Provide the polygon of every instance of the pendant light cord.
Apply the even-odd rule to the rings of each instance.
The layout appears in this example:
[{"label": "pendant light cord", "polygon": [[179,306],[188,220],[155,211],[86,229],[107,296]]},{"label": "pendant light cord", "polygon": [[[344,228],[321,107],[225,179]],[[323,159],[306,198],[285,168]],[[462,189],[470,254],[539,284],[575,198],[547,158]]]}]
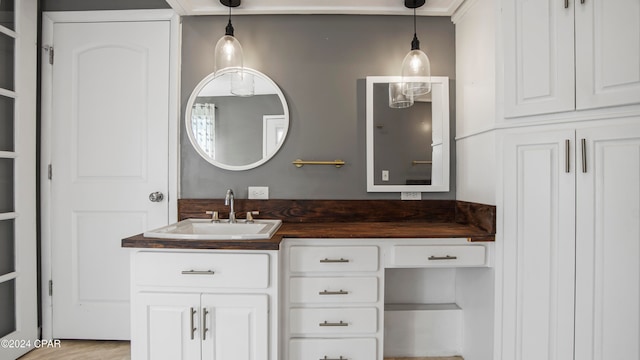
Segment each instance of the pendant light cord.
[{"label": "pendant light cord", "polygon": [[413,8],[414,14],[413,19],[414,17],[414,35],[413,39],[411,43],[411,50],[419,50],[420,48],[419,41],[417,37],[416,15],[416,9],[415,7]]},{"label": "pendant light cord", "polygon": [[414,12],[413,16],[414,20],[414,35],[418,34],[417,33],[416,18],[416,10],[415,6],[413,10]]}]

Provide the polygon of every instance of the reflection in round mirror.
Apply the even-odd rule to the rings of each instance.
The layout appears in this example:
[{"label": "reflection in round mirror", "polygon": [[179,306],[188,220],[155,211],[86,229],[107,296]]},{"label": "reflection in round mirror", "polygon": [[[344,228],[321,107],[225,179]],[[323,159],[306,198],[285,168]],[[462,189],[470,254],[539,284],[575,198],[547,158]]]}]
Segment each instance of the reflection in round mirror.
[{"label": "reflection in round mirror", "polygon": [[287,135],[289,124],[289,115],[287,103],[281,90],[270,78],[256,70],[244,68],[246,78],[251,80],[254,91],[254,96],[237,96],[239,86],[247,86],[237,83],[237,69],[225,69],[218,72],[215,77],[213,73],[201,81],[194,90],[187,105],[185,123],[188,136],[196,151],[208,162],[218,167],[229,170],[248,170],[261,165],[275,155],[282,145]]}]

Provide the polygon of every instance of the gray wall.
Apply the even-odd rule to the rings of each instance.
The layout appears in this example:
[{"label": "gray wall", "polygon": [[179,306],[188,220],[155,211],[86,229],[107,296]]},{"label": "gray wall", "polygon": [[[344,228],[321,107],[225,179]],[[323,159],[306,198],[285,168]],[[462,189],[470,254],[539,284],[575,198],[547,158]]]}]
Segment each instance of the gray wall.
[{"label": "gray wall", "polygon": [[100,10],[116,10],[139,9],[147,9],[170,8],[170,7],[165,0],[41,0],[42,11],[77,11]]},{"label": "gray wall", "polygon": [[[246,15],[232,17],[236,36],[243,45],[246,66],[262,71],[279,85],[288,101],[291,123],[287,139],[277,155],[262,166],[251,170],[236,172],[216,168],[205,161],[194,151],[184,130],[181,135],[181,198],[222,198],[227,188],[233,188],[238,198],[247,198],[247,186],[270,186],[270,198],[289,199],[399,199],[398,193],[366,193],[365,76],[398,75],[403,58],[410,49],[413,26],[411,17],[395,16],[321,15]],[[183,17],[182,74],[182,122],[184,122],[184,110],[191,92],[201,79],[213,71],[213,52],[216,41],[223,35],[227,18],[216,16]],[[431,58],[432,74],[455,79],[455,49],[454,26],[448,17],[419,17],[418,32],[422,48]],[[340,169],[330,166],[306,166],[298,169],[290,163],[297,158],[308,160],[346,160],[346,165]],[[422,198],[439,199],[455,199],[455,176],[452,172],[450,193],[424,193]],[[451,108],[455,110],[455,86],[451,86]],[[455,124],[455,115],[452,111],[450,123]],[[455,150],[450,156],[455,159]]]}]

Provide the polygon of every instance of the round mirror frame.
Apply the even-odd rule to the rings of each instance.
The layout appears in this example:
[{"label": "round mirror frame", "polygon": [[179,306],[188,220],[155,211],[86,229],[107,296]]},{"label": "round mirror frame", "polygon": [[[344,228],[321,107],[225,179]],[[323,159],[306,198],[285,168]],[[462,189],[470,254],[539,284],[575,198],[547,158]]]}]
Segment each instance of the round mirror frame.
[{"label": "round mirror frame", "polygon": [[215,73],[210,74],[200,81],[191,94],[186,107],[185,116],[185,125],[188,137],[193,147],[200,156],[208,162],[213,165],[220,168],[233,171],[242,171],[255,168],[269,161],[280,149],[284,143],[287,137],[290,123],[288,106],[284,94],[276,83],[266,75],[256,70],[244,67],[244,71],[255,76],[261,77],[269,84],[273,86],[281,102],[283,109],[283,115],[287,125],[284,130],[283,139],[277,146],[272,153],[255,162],[245,165],[230,165],[219,162],[207,155],[198,144],[193,132],[191,120],[192,120],[192,114],[193,106],[203,88],[216,78],[226,74],[238,71],[234,68],[223,69]]}]

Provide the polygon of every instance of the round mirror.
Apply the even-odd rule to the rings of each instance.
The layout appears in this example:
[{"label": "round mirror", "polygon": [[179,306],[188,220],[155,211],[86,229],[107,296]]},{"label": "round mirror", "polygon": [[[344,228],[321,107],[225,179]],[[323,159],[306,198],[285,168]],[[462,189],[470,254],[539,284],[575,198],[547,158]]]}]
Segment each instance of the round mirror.
[{"label": "round mirror", "polygon": [[289,115],[287,103],[281,90],[269,77],[256,70],[245,68],[242,78],[236,69],[226,69],[209,75],[198,84],[191,95],[186,110],[185,123],[188,136],[196,151],[208,162],[223,169],[240,171],[254,168],[263,164],[276,154],[284,142],[289,128]]}]

